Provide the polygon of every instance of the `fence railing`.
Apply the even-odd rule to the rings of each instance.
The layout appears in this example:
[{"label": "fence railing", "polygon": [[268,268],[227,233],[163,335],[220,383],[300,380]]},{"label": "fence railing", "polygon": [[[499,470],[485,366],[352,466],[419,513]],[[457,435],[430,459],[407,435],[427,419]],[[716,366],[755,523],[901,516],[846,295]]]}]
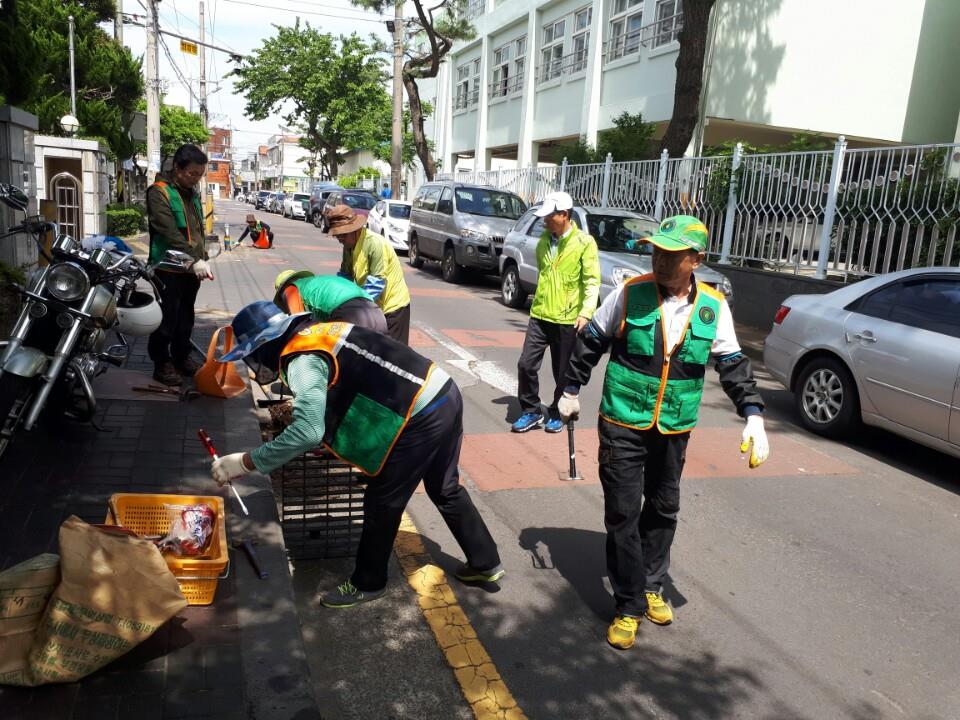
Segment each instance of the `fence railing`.
[{"label": "fence railing", "polygon": [[601,163],[534,167],[458,173],[437,178],[492,185],[515,193],[531,205],[552,191],[565,189],[580,206],[626,208],[659,219],[675,214],[697,215],[711,229],[708,257],[722,262],[819,277],[854,279],[917,266],[960,265],[960,189],[960,144],[849,149],[841,136],[833,150],[746,155],[739,144],[732,155],[670,159],[665,151],[658,160]]}]

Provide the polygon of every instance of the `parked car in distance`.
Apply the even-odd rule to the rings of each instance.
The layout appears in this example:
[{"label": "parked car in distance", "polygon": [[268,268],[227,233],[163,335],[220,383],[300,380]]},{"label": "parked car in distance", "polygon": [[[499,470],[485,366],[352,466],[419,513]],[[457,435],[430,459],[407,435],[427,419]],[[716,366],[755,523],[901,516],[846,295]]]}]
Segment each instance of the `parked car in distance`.
[{"label": "parked car in distance", "polygon": [[239,193],[234,196],[234,200],[239,203],[245,203],[246,201],[246,197],[242,192],[240,193]]},{"label": "parked car in distance", "polygon": [[396,251],[408,251],[408,241],[409,219],[411,211],[411,203],[397,200],[379,200],[369,213],[367,226],[372,231],[383,236]]},{"label": "parked car in distance", "polygon": [[310,195],[306,193],[290,193],[285,196],[281,208],[281,213],[283,217],[290,217],[291,219],[303,217],[303,208],[302,201],[309,200]]},{"label": "parked car in distance", "polygon": [[344,204],[350,206],[358,214],[366,217],[377,202],[377,198],[369,192],[361,190],[339,190],[333,192],[328,196],[323,208],[320,228],[323,232],[327,232],[328,226],[326,220],[326,216],[330,209],[340,204]]},{"label": "parked car in distance", "polygon": [[344,189],[333,183],[322,183],[314,186],[311,192],[309,200],[309,219],[316,227],[321,228],[323,209],[329,195],[336,191]]},{"label": "parked car in distance", "polygon": [[448,282],[457,282],[462,278],[464,267],[489,272],[497,272],[505,235],[527,208],[518,195],[489,186],[449,182],[430,182],[420,187],[413,201],[410,220],[408,262],[414,267],[421,267],[425,260],[441,261],[442,277]]},{"label": "parked car in distance", "polygon": [[285,193],[279,192],[272,192],[267,202],[266,207],[267,211],[273,213],[280,213],[282,209],[282,204],[285,197]]},{"label": "parked car in distance", "polygon": [[301,201],[301,205],[302,213],[301,218],[306,222],[311,222],[309,214],[309,197]]},{"label": "parked car in distance", "polygon": [[923,267],[876,276],[822,295],[795,295],[786,299],[777,311],[764,347],[764,362],[771,375],[793,393],[796,407],[804,427],[823,436],[838,437],[850,434],[861,423],[885,429],[960,459],[960,268]]},{"label": "parked car in distance", "polygon": [[255,193],[253,202],[255,209],[267,209],[267,205],[272,194],[270,191],[262,190]]},{"label": "parked car in distance", "polygon": [[[574,206],[572,220],[577,226],[588,231],[597,241],[601,273],[600,301],[602,302],[610,292],[629,278],[651,272],[652,247],[640,241],[658,231],[659,224],[654,218],[623,209]],[[533,215],[538,203],[522,216],[507,235],[500,260],[501,298],[508,307],[520,308],[535,290],[538,279],[536,248],[544,229],[544,220]],[[695,272],[696,278],[718,289],[732,306],[733,286],[726,277],[705,265]]]}]

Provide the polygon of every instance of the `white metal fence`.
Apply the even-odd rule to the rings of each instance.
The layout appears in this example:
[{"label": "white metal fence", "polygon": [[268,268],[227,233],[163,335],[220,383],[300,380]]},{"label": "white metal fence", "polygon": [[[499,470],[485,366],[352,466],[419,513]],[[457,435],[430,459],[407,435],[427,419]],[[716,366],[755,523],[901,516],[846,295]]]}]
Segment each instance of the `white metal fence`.
[{"label": "white metal fence", "polygon": [[[708,255],[723,262],[798,274],[853,279],[917,266],[960,265],[960,243],[957,227],[960,222],[960,144],[951,144],[849,149],[841,136],[833,150],[745,155],[739,145],[732,155],[670,159],[666,152],[657,160],[596,163],[456,173],[457,181],[487,184],[512,191],[532,205],[554,190],[566,190],[582,206],[628,208],[658,219],[678,213],[698,216],[711,230]],[[449,173],[437,179],[454,179]]]}]

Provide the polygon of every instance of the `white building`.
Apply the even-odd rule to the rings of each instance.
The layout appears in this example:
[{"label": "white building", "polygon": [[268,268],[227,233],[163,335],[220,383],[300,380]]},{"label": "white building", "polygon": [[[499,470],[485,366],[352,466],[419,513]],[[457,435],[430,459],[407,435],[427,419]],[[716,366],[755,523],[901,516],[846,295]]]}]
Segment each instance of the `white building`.
[{"label": "white building", "polygon": [[[797,131],[846,136],[852,145],[869,144],[951,142],[957,137],[960,112],[960,82],[955,81],[956,34],[960,26],[960,1],[950,0],[717,0],[708,52],[704,145],[742,139],[757,144],[783,144]],[[679,30],[683,23],[681,0],[473,0],[468,7],[478,34],[473,41],[456,43],[436,80],[421,83],[422,98],[434,102],[435,116],[429,126],[444,173],[463,166],[479,169],[560,161],[550,148],[584,135],[591,145],[621,112],[640,113],[663,133],[672,112]]]},{"label": "white building", "polygon": [[36,185],[36,197],[40,202],[51,201],[48,218],[54,211],[62,232],[78,238],[106,232],[106,206],[110,199],[110,177],[113,168],[106,149],[98,141],[82,139],[35,135],[34,142]]},{"label": "white building", "polygon": [[286,192],[308,192],[314,180],[309,177],[309,169],[305,158],[309,155],[308,151],[299,145],[300,136],[287,134],[269,137],[266,156],[261,156],[259,174],[260,188],[267,190],[282,190]]}]

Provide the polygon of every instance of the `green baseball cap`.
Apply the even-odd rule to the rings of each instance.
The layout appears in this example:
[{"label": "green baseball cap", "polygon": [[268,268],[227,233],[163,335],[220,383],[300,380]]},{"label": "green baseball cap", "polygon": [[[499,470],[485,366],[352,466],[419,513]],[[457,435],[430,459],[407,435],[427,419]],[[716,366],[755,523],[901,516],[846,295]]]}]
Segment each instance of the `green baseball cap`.
[{"label": "green baseball cap", "polygon": [[706,251],[708,236],[708,229],[698,218],[686,215],[677,215],[665,219],[661,222],[658,232],[644,240],[665,251],[673,251],[692,250],[702,253]]}]

